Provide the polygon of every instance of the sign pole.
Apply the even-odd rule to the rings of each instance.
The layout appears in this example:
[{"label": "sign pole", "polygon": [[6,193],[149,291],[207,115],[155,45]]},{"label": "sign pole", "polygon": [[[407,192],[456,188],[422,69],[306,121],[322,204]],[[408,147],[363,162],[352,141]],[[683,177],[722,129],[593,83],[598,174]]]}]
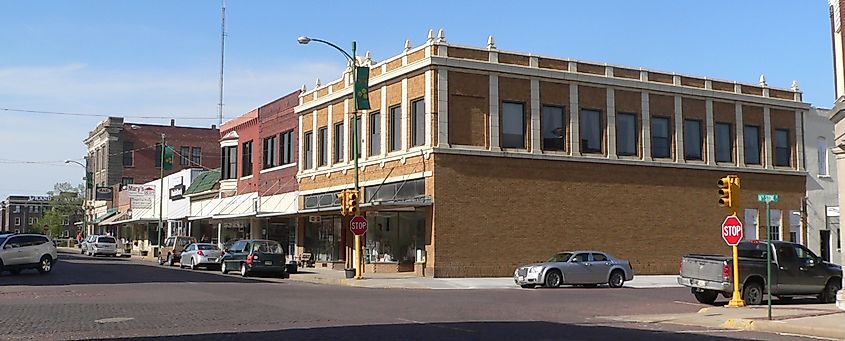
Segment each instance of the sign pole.
[{"label": "sign pole", "polygon": [[[737,245],[732,245],[732,251],[733,273],[733,290],[732,297],[728,305],[730,307],[744,307],[745,303],[741,296],[739,288],[739,275],[738,256],[738,252]],[[736,211],[733,211],[732,215],[735,217],[736,215]]]},{"label": "sign pole", "polygon": [[767,279],[766,281],[767,285],[768,303],[767,301],[768,309],[767,307],[768,313],[767,312],[768,320],[772,319],[771,280],[772,253],[774,249],[771,242],[772,237],[771,228],[770,201],[766,201],[767,239]]}]

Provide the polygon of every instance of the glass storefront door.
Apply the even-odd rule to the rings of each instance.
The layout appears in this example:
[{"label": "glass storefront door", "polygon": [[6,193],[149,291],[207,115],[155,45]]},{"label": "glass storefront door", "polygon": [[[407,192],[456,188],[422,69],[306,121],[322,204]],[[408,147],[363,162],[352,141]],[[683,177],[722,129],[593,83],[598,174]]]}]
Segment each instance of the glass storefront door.
[{"label": "glass storefront door", "polygon": [[416,261],[416,250],[424,249],[425,223],[425,215],[423,210],[411,212],[366,212],[369,228],[366,234],[365,261],[369,263],[412,263]]},{"label": "glass storefront door", "polygon": [[321,216],[319,222],[307,222],[305,227],[304,246],[305,252],[311,253],[314,260],[325,262],[331,262],[343,260],[340,254],[340,246],[342,221],[340,216]]}]

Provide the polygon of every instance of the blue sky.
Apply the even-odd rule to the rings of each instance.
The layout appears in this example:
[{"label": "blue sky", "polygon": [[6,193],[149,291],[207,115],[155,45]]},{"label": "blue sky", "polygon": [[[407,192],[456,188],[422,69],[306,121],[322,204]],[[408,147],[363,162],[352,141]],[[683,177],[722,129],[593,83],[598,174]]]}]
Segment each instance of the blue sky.
[{"label": "blue sky", "polygon": [[[827,1],[760,0],[662,1],[438,1],[416,2],[388,1],[342,2],[228,0],[227,4],[226,81],[224,116],[236,116],[307,84],[310,89],[318,77],[325,82],[337,78],[344,65],[341,55],[325,46],[299,46],[295,39],[300,35],[319,37],[347,47],[353,39],[358,41],[360,55],[371,49],[375,61],[400,53],[407,38],[415,47],[424,42],[428,29],[445,29],[447,41],[458,44],[484,46],[488,35],[493,35],[499,49],[632,66],[753,83],[764,73],[770,86],[786,88],[797,79],[807,101],[819,107],[831,107],[834,97]],[[216,116],[219,59],[220,1],[5,1],[0,3],[0,108],[137,116],[173,116],[182,125],[211,126],[215,119],[184,119]],[[65,159],[81,159],[86,151],[82,141],[101,118],[16,113],[0,110],[0,145],[5,147],[0,160],[0,194],[43,194],[59,181],[81,182],[81,168],[60,163]],[[133,119],[137,122],[163,123],[167,120]],[[60,161],[51,163],[25,164],[18,161]]]}]

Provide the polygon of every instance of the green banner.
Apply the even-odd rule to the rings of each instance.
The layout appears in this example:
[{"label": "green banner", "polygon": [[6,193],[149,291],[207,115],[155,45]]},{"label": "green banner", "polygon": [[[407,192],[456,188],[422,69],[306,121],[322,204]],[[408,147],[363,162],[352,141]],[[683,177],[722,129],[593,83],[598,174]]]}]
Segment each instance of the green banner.
[{"label": "green banner", "polygon": [[354,89],[353,98],[355,105],[355,110],[370,110],[370,105],[368,97],[369,68],[370,67],[357,67],[356,72],[356,80],[354,85]]},{"label": "green banner", "polygon": [[165,170],[171,170],[173,165],[173,151],[174,153],[173,147],[169,146],[165,146],[164,154],[164,158],[162,163],[164,171]]}]

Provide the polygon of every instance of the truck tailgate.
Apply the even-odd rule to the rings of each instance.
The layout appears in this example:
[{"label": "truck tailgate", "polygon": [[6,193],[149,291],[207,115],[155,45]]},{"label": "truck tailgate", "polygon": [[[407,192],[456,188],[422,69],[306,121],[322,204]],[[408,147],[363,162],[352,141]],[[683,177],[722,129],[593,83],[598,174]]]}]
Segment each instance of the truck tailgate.
[{"label": "truck tailgate", "polygon": [[684,256],[682,260],[680,271],[680,275],[687,278],[707,280],[712,281],[719,282],[723,281],[723,268],[725,260],[723,256]]}]

